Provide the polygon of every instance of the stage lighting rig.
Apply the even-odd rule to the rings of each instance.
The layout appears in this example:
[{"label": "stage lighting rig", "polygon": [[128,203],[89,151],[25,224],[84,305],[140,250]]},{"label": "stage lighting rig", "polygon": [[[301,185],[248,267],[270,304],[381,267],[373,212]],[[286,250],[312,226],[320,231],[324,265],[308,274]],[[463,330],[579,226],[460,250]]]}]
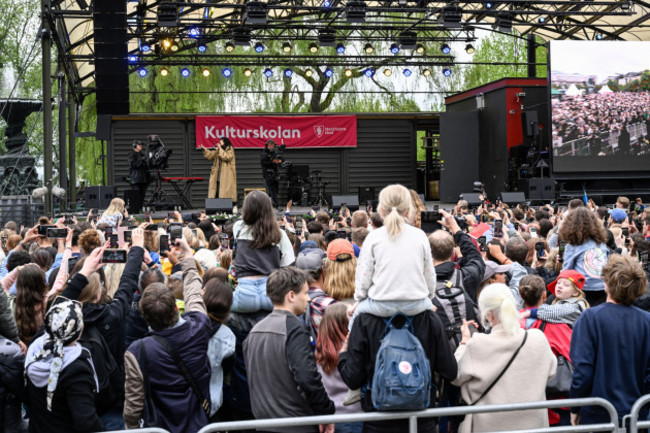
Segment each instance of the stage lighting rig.
[{"label": "stage lighting rig", "polygon": [[244,13],[244,21],[246,24],[257,25],[267,25],[267,4],[259,1],[250,1],[246,3],[246,9]]},{"label": "stage lighting rig", "polygon": [[449,5],[442,8],[441,12],[440,21],[445,28],[462,28],[461,20],[462,20],[463,9],[459,6],[455,5]]},{"label": "stage lighting rig", "polygon": [[404,31],[399,34],[399,41],[401,49],[416,49],[417,45],[417,33],[412,31]]},{"label": "stage lighting rig", "polygon": [[178,27],[179,12],[178,7],[176,4],[169,2],[159,3],[157,14],[158,16],[158,27]]},{"label": "stage lighting rig", "polygon": [[251,42],[251,34],[249,30],[242,28],[238,28],[233,30],[232,34],[233,38],[233,42],[235,46],[249,46]]},{"label": "stage lighting rig", "polygon": [[365,2],[361,1],[351,1],[347,3],[347,15],[346,13],[348,23],[361,23],[365,22],[367,6]]},{"label": "stage lighting rig", "polygon": [[320,46],[332,47],[336,45],[336,32],[332,29],[321,29],[318,34],[318,38]]}]

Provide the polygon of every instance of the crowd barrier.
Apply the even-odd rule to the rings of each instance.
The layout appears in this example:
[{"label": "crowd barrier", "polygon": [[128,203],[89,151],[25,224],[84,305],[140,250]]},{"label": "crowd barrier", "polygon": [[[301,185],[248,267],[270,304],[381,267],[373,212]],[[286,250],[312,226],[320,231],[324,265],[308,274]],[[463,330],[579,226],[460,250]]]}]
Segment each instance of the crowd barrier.
[{"label": "crowd barrier", "polygon": [[[611,403],[601,398],[584,398],[582,399],[571,399],[518,403],[499,405],[469,406],[442,408],[437,408],[414,412],[374,412],[354,414],[318,416],[254,420],[216,423],[208,425],[201,429],[198,433],[226,432],[253,429],[265,429],[283,427],[292,427],[327,424],[408,419],[409,423],[409,433],[417,433],[417,419],[426,418],[472,414],[515,411],[564,407],[599,406],[606,410],[610,419],[609,423],[573,426],[554,427],[524,430],[528,433],[579,432],[620,432],[617,412]],[[513,433],[525,433],[523,430]]]},{"label": "crowd barrier", "polygon": [[[582,137],[577,139],[565,142],[561,145],[553,145],[554,156],[582,156],[591,154],[591,150],[588,141],[588,137]],[[609,154],[614,154],[618,147],[618,140],[620,135],[620,131],[607,131],[598,133],[604,146],[602,150]],[[635,147],[642,138],[648,134],[646,122],[639,122],[626,127],[630,136],[630,145]]]},{"label": "crowd barrier", "polygon": [[639,421],[641,409],[650,403],[650,394],[647,394],[636,401],[631,410],[630,414],[625,416],[623,420],[623,426],[629,424],[629,433],[638,433],[639,429],[646,429],[650,428],[650,421],[646,420]]}]

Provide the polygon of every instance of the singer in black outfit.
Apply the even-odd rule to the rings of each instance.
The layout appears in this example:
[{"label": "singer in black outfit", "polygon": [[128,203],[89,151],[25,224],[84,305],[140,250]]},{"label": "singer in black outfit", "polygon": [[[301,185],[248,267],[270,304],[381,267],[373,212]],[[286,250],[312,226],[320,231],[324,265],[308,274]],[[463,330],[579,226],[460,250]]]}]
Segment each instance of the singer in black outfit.
[{"label": "singer in black outfit", "polygon": [[133,145],[132,143],[133,150],[129,155],[128,159],[130,178],[130,182],[133,190],[136,190],[140,192],[141,199],[140,203],[144,203],[148,183],[147,166],[145,157],[141,152],[143,148],[143,144],[138,140],[134,140]]},{"label": "singer in black outfit", "polygon": [[278,177],[278,173],[280,165],[284,160],[282,156],[278,155],[276,144],[271,138],[265,144],[265,148],[261,155],[261,163],[263,175],[266,183],[267,192],[271,199],[274,207],[278,206],[277,200],[278,188],[279,184]]}]

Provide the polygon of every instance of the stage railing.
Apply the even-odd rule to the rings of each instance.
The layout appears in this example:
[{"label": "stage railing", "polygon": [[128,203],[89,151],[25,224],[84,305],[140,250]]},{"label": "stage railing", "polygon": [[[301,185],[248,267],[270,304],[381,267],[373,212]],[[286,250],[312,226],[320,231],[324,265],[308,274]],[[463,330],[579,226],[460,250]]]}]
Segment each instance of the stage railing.
[{"label": "stage railing", "polygon": [[641,409],[650,403],[650,394],[647,394],[636,401],[631,410],[629,415],[626,415],[623,419],[623,427],[629,423],[628,432],[631,433],[638,433],[639,429],[645,429],[650,428],[650,421],[646,420],[639,421]]},{"label": "stage railing", "polygon": [[582,398],[518,403],[495,405],[437,408],[414,412],[373,412],[354,414],[300,417],[290,418],[265,419],[216,423],[208,425],[201,429],[198,433],[224,432],[237,431],[251,429],[265,429],[283,427],[292,427],[360,422],[408,419],[409,423],[408,433],[417,433],[417,421],[421,418],[427,418],[473,414],[517,411],[566,407],[599,406],[606,410],[610,419],[608,423],[573,426],[552,427],[515,431],[514,433],[594,432],[611,432],[618,433],[624,431],[620,429],[616,410],[610,402],[601,398]]}]

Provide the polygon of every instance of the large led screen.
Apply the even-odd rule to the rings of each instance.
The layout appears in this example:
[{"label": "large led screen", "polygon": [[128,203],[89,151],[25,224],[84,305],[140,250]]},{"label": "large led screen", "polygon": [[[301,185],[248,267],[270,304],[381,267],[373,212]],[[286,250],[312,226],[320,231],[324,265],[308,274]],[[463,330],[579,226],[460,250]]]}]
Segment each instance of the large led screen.
[{"label": "large led screen", "polygon": [[650,169],[650,147],[649,143],[650,123],[650,42],[610,41],[552,41],[550,47],[550,88],[552,125],[552,147],[554,172],[641,171]]}]

